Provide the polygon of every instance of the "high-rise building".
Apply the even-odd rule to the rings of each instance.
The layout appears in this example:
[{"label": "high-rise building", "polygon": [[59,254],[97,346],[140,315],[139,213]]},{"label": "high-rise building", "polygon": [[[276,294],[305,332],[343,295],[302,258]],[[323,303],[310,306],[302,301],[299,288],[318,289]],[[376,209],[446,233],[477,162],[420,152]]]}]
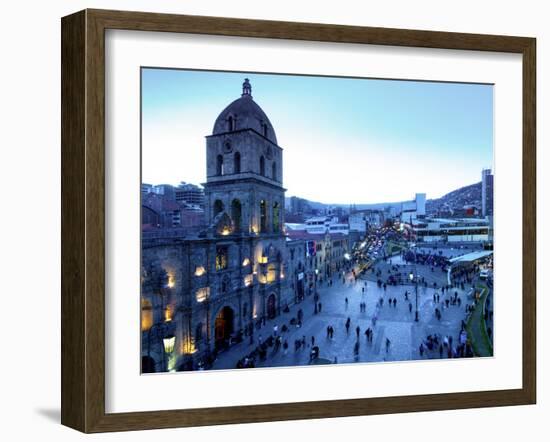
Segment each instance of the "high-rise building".
[{"label": "high-rise building", "polygon": [[482,216],[484,217],[493,216],[493,175],[491,169],[482,169]]},{"label": "high-rise building", "polygon": [[175,197],[175,201],[182,203],[186,203],[190,205],[198,206],[204,209],[205,200],[205,196],[204,189],[196,185],[182,182],[179,186],[174,189]]}]

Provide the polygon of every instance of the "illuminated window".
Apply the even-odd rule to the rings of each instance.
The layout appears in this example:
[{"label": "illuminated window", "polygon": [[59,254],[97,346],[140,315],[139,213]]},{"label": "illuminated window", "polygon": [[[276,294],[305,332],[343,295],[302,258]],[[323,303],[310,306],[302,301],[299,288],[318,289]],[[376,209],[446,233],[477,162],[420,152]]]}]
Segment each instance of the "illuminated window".
[{"label": "illuminated window", "polygon": [[228,250],[227,246],[218,246],[216,249],[216,269],[217,271],[224,270],[228,268]]}]

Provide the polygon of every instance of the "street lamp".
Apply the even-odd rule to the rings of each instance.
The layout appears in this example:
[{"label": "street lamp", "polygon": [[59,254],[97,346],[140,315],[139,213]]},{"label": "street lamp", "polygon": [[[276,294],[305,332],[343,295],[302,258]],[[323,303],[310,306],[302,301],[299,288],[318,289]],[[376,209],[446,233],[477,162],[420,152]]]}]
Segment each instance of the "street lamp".
[{"label": "street lamp", "polygon": [[167,354],[171,354],[173,352],[175,344],[175,336],[173,335],[169,335],[165,337],[164,336],[163,341],[164,350]]},{"label": "street lamp", "polygon": [[408,275],[412,283],[414,279],[415,289],[415,322],[419,322],[418,298],[418,275],[416,265],[417,258],[416,253],[416,251],[413,244],[411,248],[413,250],[414,256],[414,275],[412,272]]}]

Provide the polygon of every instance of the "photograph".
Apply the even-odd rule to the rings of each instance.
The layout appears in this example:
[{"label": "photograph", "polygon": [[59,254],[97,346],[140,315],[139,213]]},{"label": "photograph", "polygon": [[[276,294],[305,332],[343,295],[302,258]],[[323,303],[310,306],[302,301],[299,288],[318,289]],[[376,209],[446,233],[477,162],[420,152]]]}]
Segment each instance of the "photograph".
[{"label": "photograph", "polygon": [[494,322],[493,257],[494,84],[309,75],[288,73],[212,71],[143,66],[140,73],[141,184],[135,186],[135,197],[141,199],[141,250],[139,319],[127,327],[141,327],[141,374],[198,371],[303,367],[325,365],[428,361],[433,364],[452,364],[452,359],[493,357]]}]

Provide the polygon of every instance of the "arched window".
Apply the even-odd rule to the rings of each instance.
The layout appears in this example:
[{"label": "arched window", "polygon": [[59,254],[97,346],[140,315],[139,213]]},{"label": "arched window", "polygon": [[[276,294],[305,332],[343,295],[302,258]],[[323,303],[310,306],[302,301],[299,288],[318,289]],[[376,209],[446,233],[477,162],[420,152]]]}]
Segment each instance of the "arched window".
[{"label": "arched window", "polygon": [[277,181],[277,165],[275,161],[272,164],[272,179],[276,181]]},{"label": "arched window", "polygon": [[214,203],[214,209],[213,216],[215,217],[224,210],[224,206],[222,201],[220,200],[216,200]]},{"label": "arched window", "polygon": [[265,176],[265,159],[263,155],[260,158],[260,175]]},{"label": "arched window", "polygon": [[235,232],[240,232],[241,228],[242,212],[241,202],[237,199],[232,200],[231,209],[231,214],[234,226]]},{"label": "arched window", "polygon": [[278,202],[273,203],[273,232],[279,232],[280,220],[280,207]]},{"label": "arched window", "polygon": [[268,134],[268,127],[266,123],[264,122],[262,122],[262,132],[263,136],[267,138]]},{"label": "arched window", "polygon": [[216,174],[219,175],[223,175],[224,171],[223,157],[222,155],[218,155],[217,157],[216,166]]},{"label": "arched window", "polygon": [[266,232],[267,230],[267,205],[265,200],[261,200],[260,203],[260,232]]},{"label": "arched window", "polygon": [[234,157],[234,173],[240,173],[241,171],[241,156],[239,152],[235,152]]},{"label": "arched window", "polygon": [[228,131],[233,131],[234,129],[234,120],[232,116],[229,116],[227,120],[228,124]]}]

